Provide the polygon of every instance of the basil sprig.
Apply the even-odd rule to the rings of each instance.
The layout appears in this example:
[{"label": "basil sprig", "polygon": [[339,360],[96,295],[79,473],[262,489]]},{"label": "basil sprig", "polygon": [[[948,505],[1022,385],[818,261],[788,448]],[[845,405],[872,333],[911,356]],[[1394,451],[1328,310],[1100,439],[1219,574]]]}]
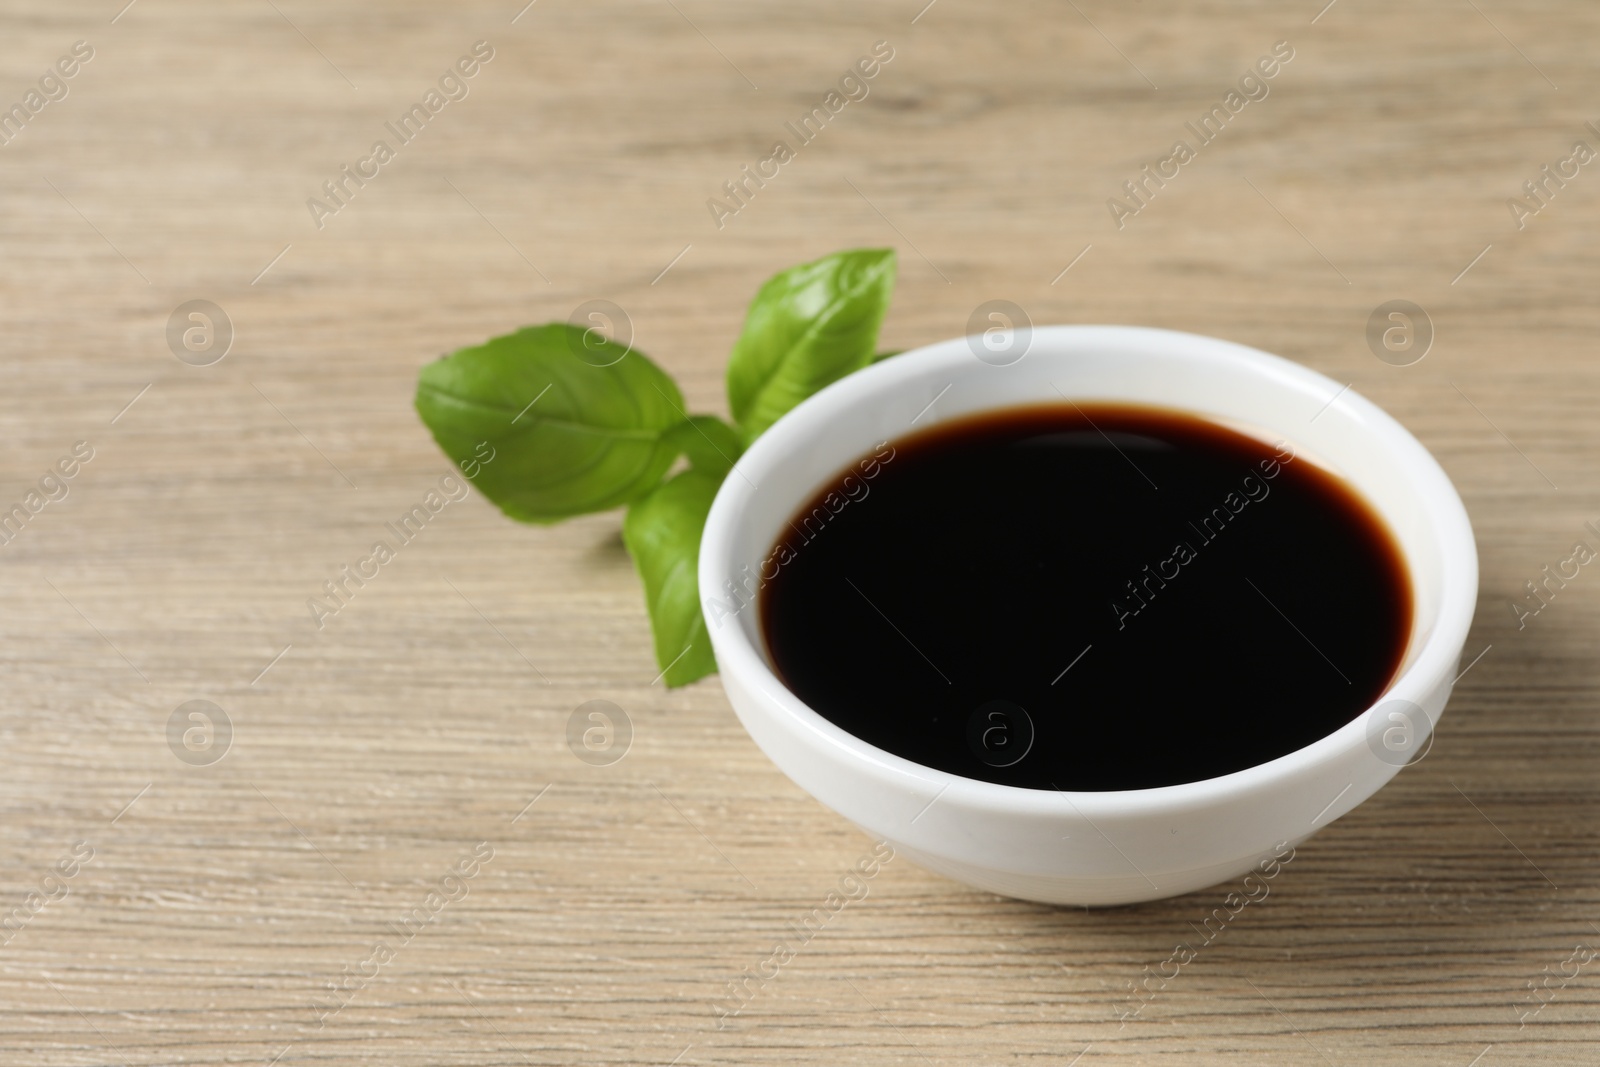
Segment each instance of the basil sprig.
[{"label": "basil sprig", "polygon": [[[657,658],[668,686],[683,686],[717,669],[698,599],[697,562],[703,526],[717,490],[742,451],[783,414],[823,387],[873,362],[878,332],[892,294],[896,256],[890,248],[843,251],[774,275],[756,294],[728,364],[727,383],[732,425],[712,415],[687,415],[677,384],[642,353],[562,322],[530,327],[463,349],[421,369],[415,403],[420,416],[452,463],[465,464],[485,440],[495,448],[496,462],[483,465],[474,484],[509,516],[524,522],[546,523],[626,505],[622,536],[644,584]],[[666,478],[680,456],[688,468]]]}]

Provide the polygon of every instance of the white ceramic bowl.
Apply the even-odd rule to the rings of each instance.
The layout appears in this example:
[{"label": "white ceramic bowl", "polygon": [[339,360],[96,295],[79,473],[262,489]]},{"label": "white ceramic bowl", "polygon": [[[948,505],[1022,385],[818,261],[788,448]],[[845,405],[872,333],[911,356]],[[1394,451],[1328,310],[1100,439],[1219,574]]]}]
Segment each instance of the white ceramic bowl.
[{"label": "white ceramic bowl", "polygon": [[[1284,359],[1225,341],[1176,332],[1132,327],[1070,326],[1000,337],[998,357],[976,339],[957,339],[897,355],[837,382],[793,409],[756,441],[722,485],[704,530],[698,581],[723,685],[746,730],[780,768],[818,800],[927,868],[996,893],[1043,902],[1109,905],[1173,896],[1243,875],[1283,842],[1295,844],[1370,797],[1427,743],[1450,692],[1477,597],[1477,558],[1468,516],[1448,477],[1422,445],[1390,416],[1341,384]],[[862,741],[828,721],[790,692],[772,671],[754,607],[728,614],[732,592],[756,573],[788,519],[826,482],[876,445],[949,419],[985,410],[1062,398],[1153,404],[1202,414],[1272,441],[1287,439],[1302,457],[1344,476],[1382,514],[1402,547],[1414,587],[1415,621],[1400,674],[1378,705],[1332,734],[1280,758],[1217,778],[1169,787],[1107,792],[1051,792],[987,783],[919,765]],[[1420,706],[1410,724],[1389,711]]]}]

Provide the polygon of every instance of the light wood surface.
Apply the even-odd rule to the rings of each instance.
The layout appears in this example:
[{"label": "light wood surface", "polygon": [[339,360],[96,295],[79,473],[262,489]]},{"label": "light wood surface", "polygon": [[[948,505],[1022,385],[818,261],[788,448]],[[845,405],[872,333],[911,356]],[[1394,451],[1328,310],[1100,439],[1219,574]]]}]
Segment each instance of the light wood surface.
[{"label": "light wood surface", "polygon": [[[32,0],[0,14],[0,103],[16,102],[79,39],[95,54],[0,154],[1,503],[17,502],[79,440],[95,455],[0,551],[0,918],[54,895],[0,936],[0,1062],[19,1065],[316,1064],[1412,1064],[1491,1067],[1600,1061],[1600,961],[1567,965],[1576,945],[1600,946],[1598,576],[1587,569],[1520,632],[1507,602],[1600,517],[1595,346],[1600,170],[1584,166],[1520,232],[1505,201],[1594,132],[1600,10],[1576,0],[1286,3],[829,3],[601,2],[331,3]],[[441,353],[602,297],[628,310],[641,348],[679,377],[694,409],[725,412],[721,372],[750,294],[774,270],[842,247],[889,244],[902,255],[885,348],[956,337],[982,300],[1013,299],[1037,322],[1132,322],[1209,333],[1276,351],[1354,386],[1410,426],[1455,478],[1480,536],[1483,591],[1464,676],[1432,752],[1364,806],[1314,837],[1255,904],[1124,1027],[1128,990],[1217,906],[1227,888],[1096,914],[996,899],[894,860],[722,1029],[715,1004],[872,844],[777,773],[742,731],[715,679],[667,693],[655,677],[642,596],[611,514],[542,529],[510,523],[478,495],[450,504],[319,632],[305,604],[449,470],[410,407],[417,367]],[[705,204],[882,39],[896,53],[854,102],[719,231]],[[1120,231],[1105,204],[1282,39],[1295,58]],[[481,39],[495,57],[319,231],[306,204]],[[1438,336],[1415,366],[1381,363],[1364,340],[1372,309],[1400,297],[1425,307]],[[168,351],[167,318],[191,298],[221,305],[237,334],[220,363],[191,367]],[[620,763],[587,766],[566,745],[573,709],[600,698],[626,709],[634,737]],[[168,718],[191,699],[219,704],[234,728],[224,759],[190,766],[168,748]],[[394,931],[482,841],[492,854],[412,939]],[[318,1023],[327,985],[361,971],[342,1010]]]}]

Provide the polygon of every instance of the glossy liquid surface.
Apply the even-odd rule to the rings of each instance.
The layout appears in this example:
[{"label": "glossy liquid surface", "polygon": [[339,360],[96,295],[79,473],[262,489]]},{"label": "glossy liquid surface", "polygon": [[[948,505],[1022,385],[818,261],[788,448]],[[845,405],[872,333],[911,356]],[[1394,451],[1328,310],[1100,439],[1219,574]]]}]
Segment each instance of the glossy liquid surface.
[{"label": "glossy liquid surface", "polygon": [[768,652],[783,682],[820,715],[874,745],[924,765],[971,778],[1031,788],[1098,791],[1166,786],[1208,779],[1283,756],[1336,730],[1373,704],[1395,676],[1405,653],[1413,612],[1410,582],[1399,549],[1381,519],[1344,481],[1294,454],[1203,419],[1162,409],[1088,403],[1013,408],[952,422],[885,444],[834,479],[796,517],[761,569],[760,607]]}]

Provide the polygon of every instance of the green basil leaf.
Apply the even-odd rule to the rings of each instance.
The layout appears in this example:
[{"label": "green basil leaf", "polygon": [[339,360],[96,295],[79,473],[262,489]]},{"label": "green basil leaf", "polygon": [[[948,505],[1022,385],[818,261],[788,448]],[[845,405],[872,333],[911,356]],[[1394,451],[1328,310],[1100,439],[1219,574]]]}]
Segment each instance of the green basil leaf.
[{"label": "green basil leaf", "polygon": [[717,670],[699,599],[697,572],[702,530],[722,478],[691,469],[678,474],[629,507],[623,522],[623,540],[643,580],[652,627],[656,660],[669,687],[685,685]]},{"label": "green basil leaf", "polygon": [[668,440],[676,450],[686,455],[692,467],[720,481],[729,471],[744,449],[735,429],[717,417],[709,415],[697,415],[689,417],[668,433]]},{"label": "green basil leaf", "polygon": [[421,369],[415,403],[419,414],[444,452],[473,479],[475,485],[513,519],[543,523],[630,503],[656,487],[679,452],[667,433],[684,421],[681,395],[674,381],[640,353],[612,343],[595,333],[563,323],[523,329],[456,352]]},{"label": "green basil leaf", "polygon": [[874,363],[883,361],[897,355],[901,354],[904,350],[891,350],[880,352],[873,356],[872,361]]},{"label": "green basil leaf", "polygon": [[862,249],[838,253],[779,273],[764,284],[750,306],[743,332],[732,352],[726,377],[731,411],[747,444],[793,407],[817,391],[872,361],[878,331],[890,300],[895,276],[895,252],[891,249]]}]

